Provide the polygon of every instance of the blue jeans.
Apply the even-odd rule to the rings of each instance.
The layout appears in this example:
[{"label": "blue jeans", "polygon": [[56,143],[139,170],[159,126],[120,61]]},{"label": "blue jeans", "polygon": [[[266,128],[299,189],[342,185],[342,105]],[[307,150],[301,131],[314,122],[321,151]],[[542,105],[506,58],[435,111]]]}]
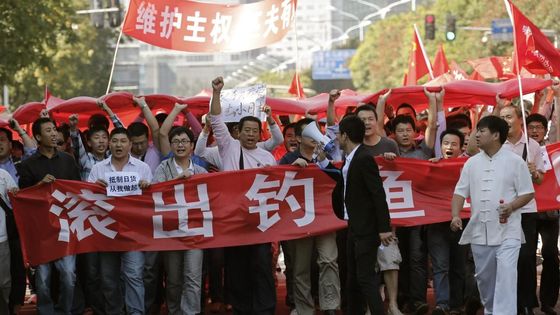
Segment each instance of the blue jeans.
[{"label": "blue jeans", "polygon": [[432,224],[427,227],[427,236],[428,250],[432,261],[433,275],[433,281],[435,292],[436,304],[442,306],[448,306],[452,308],[457,308],[463,305],[463,301],[466,269],[466,258],[467,246],[457,244],[461,236],[461,232],[451,232],[449,222],[442,223]]},{"label": "blue jeans", "polygon": [[[61,314],[70,315],[73,301],[74,289],[76,279],[75,272],[75,256],[66,256],[55,261],[37,266],[35,275],[37,294],[37,306],[38,314],[43,315],[48,315]],[[58,302],[56,308],[51,298],[50,287],[52,265],[58,270],[59,274],[60,284]]]},{"label": "blue jeans", "polygon": [[121,288],[121,264],[122,266],[122,271],[124,287],[124,302],[127,314],[144,314],[144,289],[143,278],[144,256],[144,252],[99,252],[101,281],[101,289],[103,294],[105,314],[110,315],[120,315],[123,307],[123,300]]}]

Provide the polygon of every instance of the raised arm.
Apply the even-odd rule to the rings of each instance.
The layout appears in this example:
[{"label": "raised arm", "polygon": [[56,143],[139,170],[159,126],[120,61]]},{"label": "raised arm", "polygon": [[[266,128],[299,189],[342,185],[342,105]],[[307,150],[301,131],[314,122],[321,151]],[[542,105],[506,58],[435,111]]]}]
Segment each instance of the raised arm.
[{"label": "raised arm", "polygon": [[266,105],[262,109],[267,116],[266,120],[268,125],[269,125],[271,136],[270,138],[263,142],[258,142],[262,144],[262,148],[268,151],[272,151],[279,145],[283,143],[284,139],[281,131],[278,125],[272,116],[272,111],[270,106]]},{"label": "raised arm", "polygon": [[9,121],[9,125],[11,129],[17,132],[22,140],[25,148],[37,148],[37,144],[36,143],[21,127],[16,119],[12,118]]},{"label": "raised arm", "polygon": [[437,107],[436,120],[436,128],[435,145],[434,149],[436,157],[441,157],[441,142],[440,138],[442,133],[446,130],[447,126],[446,125],[446,117],[443,108],[443,104],[444,100],[443,99],[445,92],[442,85],[440,93],[436,93],[436,103]]},{"label": "raised arm", "polygon": [[222,76],[215,78],[212,82],[213,93],[212,97],[211,102],[210,114],[215,116],[221,114],[221,106],[220,97],[221,91],[224,86],[224,82]]},{"label": "raised arm", "polygon": [[133,104],[140,107],[142,113],[150,129],[152,136],[152,140],[155,147],[161,152],[159,140],[159,125],[157,121],[146,102],[144,97],[133,97]]},{"label": "raised arm", "polygon": [[97,105],[108,115],[112,122],[115,128],[124,128],[124,125],[116,115],[106,103],[105,101],[100,98],[99,97],[96,101]]},{"label": "raised arm", "polygon": [[84,145],[81,139],[80,133],[77,127],[79,119],[78,114],[72,114],[69,118],[69,125],[70,137],[72,138],[72,142],[77,144],[78,151],[78,155],[80,170],[81,177],[83,181],[87,181],[87,176],[90,172],[93,166],[93,162],[88,155]]},{"label": "raised arm", "polygon": [[[382,136],[386,136],[384,125],[385,121],[385,115],[387,111],[388,108],[386,108],[386,102],[390,95],[392,91],[390,88],[387,92],[379,97],[376,107],[376,113],[378,118],[377,121],[377,127],[378,133]],[[388,115],[387,115],[389,119],[393,118]],[[392,108],[390,112],[392,113]]]},{"label": "raised arm", "polygon": [[168,115],[164,121],[159,129],[158,134],[160,148],[160,152],[163,156],[167,156],[171,152],[171,148],[168,136],[177,115],[187,108],[188,104],[180,104],[176,103],[173,109]]},{"label": "raised arm", "polygon": [[437,97],[441,98],[442,100],[445,92],[443,89],[439,92],[431,93],[433,92],[428,92],[424,86],[424,92],[428,99],[429,104],[428,115],[428,124],[426,129],[425,136],[426,146],[431,149],[434,149],[437,129],[436,121],[437,107]]},{"label": "raised arm", "polygon": [[327,111],[327,126],[334,126],[336,123],[336,115],[334,106],[335,102],[340,96],[341,94],[339,90],[335,89],[334,89],[330,91],[329,96]]}]

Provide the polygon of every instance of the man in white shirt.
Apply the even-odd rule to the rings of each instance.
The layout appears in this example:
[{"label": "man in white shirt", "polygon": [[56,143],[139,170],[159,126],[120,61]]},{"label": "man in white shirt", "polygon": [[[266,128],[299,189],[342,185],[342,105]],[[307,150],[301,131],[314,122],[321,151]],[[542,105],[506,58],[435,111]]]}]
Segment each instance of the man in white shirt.
[{"label": "man in white shirt", "polygon": [[[533,308],[539,305],[536,295],[537,284],[536,255],[538,237],[537,234],[537,222],[538,218],[536,201],[533,198],[526,206],[521,209],[522,217],[522,228],[527,241],[521,247],[518,264],[518,310],[519,314],[533,315]],[[523,131],[523,121],[521,107],[509,105],[501,108],[499,113],[501,118],[507,122],[509,126],[509,131],[504,147],[522,158],[526,163],[530,172],[533,183],[538,184],[542,183],[545,171],[540,146],[537,141],[525,135]],[[498,106],[502,106],[499,99]]]},{"label": "man in white shirt", "polygon": [[[129,252],[103,252],[99,254],[101,279],[101,290],[103,294],[105,314],[110,315],[116,315],[121,314],[123,307],[123,301],[120,284],[122,264],[122,275],[124,279],[124,299],[127,314],[144,314],[144,286],[143,281],[144,253],[137,251]],[[95,183],[107,188],[106,174],[112,172],[133,172],[138,174],[139,181],[138,186],[142,189],[148,188],[153,177],[149,165],[131,156],[130,151],[132,144],[128,131],[124,128],[120,127],[112,130],[109,139],[110,157],[94,165],[89,175],[88,182]]]},{"label": "man in white shirt", "polygon": [[[275,311],[276,301],[275,285],[272,273],[272,256],[270,243],[230,247],[225,249],[225,255],[226,287],[230,290],[232,301],[233,313],[241,315],[266,315],[273,315]],[[219,77],[212,81],[213,94],[211,104],[210,119],[217,143],[223,170],[227,171],[266,167],[276,165],[276,161],[271,153],[257,146],[261,131],[261,123],[258,118],[251,116],[243,117],[239,123],[239,139],[234,139],[230,134],[222,118],[221,112],[220,93],[224,85],[223,78]],[[245,215],[249,216],[248,209],[239,209],[238,215]]]},{"label": "man in white shirt", "polygon": [[481,152],[471,158],[465,163],[452,200],[452,213],[451,230],[456,231],[463,228],[459,214],[464,205],[466,198],[471,198],[471,218],[465,229],[459,242],[461,244],[471,244],[480,296],[485,309],[485,314],[510,315],[517,313],[517,262],[521,245],[524,240],[521,224],[521,209],[533,198],[534,192],[529,171],[525,163],[520,157],[503,147],[508,133],[508,124],[503,120],[494,116],[482,118],[477,126],[476,140]]},{"label": "man in white shirt", "polygon": [[[0,206],[0,261],[3,261],[0,264],[0,314],[10,314],[8,307],[11,288],[10,257],[10,249],[7,230],[6,214],[4,209]],[[10,207],[10,202],[7,195],[8,191],[17,191],[17,186],[14,180],[8,172],[0,168],[0,196],[6,205]]]}]

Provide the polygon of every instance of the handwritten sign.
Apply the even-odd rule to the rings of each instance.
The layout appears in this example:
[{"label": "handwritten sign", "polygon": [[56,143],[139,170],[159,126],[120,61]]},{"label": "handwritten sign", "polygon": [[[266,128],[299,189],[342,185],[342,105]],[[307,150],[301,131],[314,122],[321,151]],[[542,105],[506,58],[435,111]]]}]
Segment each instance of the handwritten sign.
[{"label": "handwritten sign", "polygon": [[107,196],[120,196],[141,195],[142,191],[139,186],[140,178],[138,172],[110,172],[106,174],[106,181],[108,185],[106,189]]},{"label": "handwritten sign", "polygon": [[266,86],[262,84],[252,86],[223,90],[220,97],[224,122],[237,122],[242,118],[246,116],[254,116],[263,121],[266,117],[265,113],[261,111],[261,107],[265,105],[266,101]]}]

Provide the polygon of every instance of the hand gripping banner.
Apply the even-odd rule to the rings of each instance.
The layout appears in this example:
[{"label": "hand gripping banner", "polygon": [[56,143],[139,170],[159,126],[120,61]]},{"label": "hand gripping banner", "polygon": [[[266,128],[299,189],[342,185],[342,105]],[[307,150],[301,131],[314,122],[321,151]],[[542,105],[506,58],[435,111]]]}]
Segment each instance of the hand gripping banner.
[{"label": "hand gripping banner", "polygon": [[[335,183],[326,173],[316,167],[300,168],[293,166],[278,166],[268,168],[197,175],[187,180],[176,180],[153,185],[139,196],[107,197],[103,188],[97,185],[82,182],[58,180],[51,184],[31,187],[10,196],[13,206],[26,260],[35,265],[72,254],[101,251],[129,251],[133,250],[152,251],[235,246],[301,238],[331,232],[345,227],[346,223],[336,218],[331,208],[331,193]],[[452,195],[465,159],[444,160],[438,163],[404,158],[390,162],[376,157],[379,166],[393,225],[400,226],[414,226],[449,221]],[[560,185],[556,173],[560,174],[560,144],[547,147],[553,170],[546,172],[543,184],[535,186],[537,203],[539,211],[560,209]],[[469,212],[467,207],[461,215],[468,219]]]}]

